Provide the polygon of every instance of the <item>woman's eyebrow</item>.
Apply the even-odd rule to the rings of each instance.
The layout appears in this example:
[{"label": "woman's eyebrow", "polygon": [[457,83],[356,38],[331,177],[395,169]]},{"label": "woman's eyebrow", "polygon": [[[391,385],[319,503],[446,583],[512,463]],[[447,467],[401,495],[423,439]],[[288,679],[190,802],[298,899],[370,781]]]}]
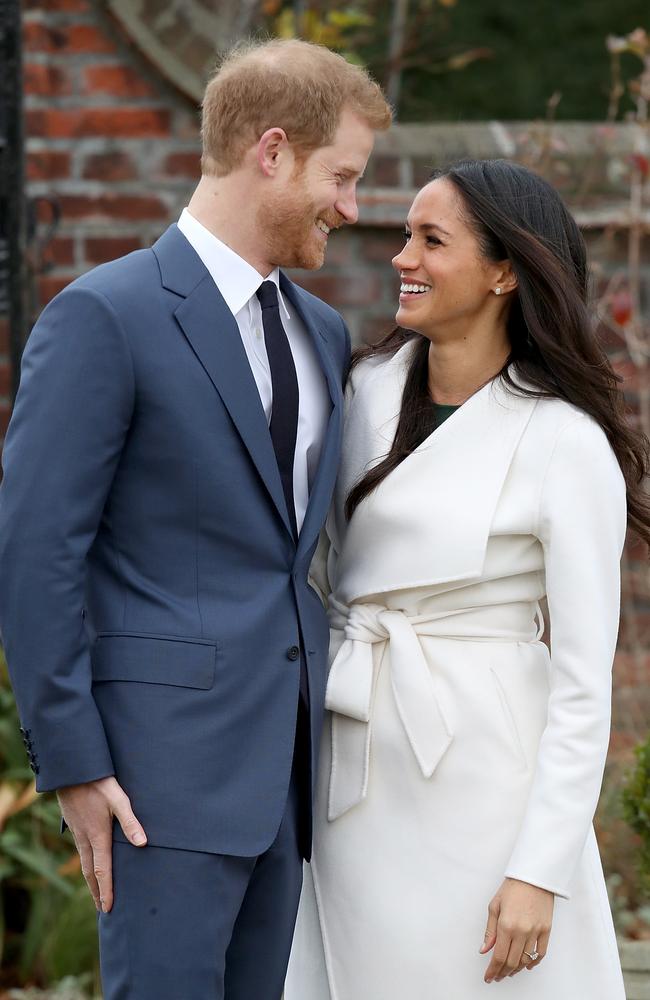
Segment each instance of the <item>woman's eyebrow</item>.
[{"label": "woman's eyebrow", "polygon": [[[435,230],[440,233],[450,238],[451,234],[435,223],[419,223],[415,228],[421,231]],[[412,228],[407,219],[406,225],[408,228]]]}]

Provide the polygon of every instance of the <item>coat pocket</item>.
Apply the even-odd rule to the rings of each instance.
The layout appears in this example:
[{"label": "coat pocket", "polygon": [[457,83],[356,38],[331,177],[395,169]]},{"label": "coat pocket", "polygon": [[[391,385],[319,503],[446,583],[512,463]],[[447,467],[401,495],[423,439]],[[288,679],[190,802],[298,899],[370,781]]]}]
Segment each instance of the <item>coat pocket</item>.
[{"label": "coat pocket", "polygon": [[510,742],[517,757],[524,768],[528,769],[528,763],[515,718],[509,703],[504,686],[494,667],[490,667],[490,672],[501,704],[504,720],[508,731],[510,735]]},{"label": "coat pocket", "polygon": [[216,640],[127,632],[100,632],[93,646],[91,655],[93,682],[126,681],[167,685],[208,690],[214,683],[219,644]]}]

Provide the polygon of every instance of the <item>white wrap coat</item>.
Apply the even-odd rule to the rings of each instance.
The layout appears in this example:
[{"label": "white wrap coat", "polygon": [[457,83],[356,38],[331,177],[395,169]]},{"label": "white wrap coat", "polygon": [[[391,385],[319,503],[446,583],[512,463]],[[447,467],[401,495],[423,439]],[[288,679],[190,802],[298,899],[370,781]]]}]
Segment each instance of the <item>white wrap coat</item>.
[{"label": "white wrap coat", "polygon": [[[483,976],[490,957],[480,955],[489,902],[506,875],[540,886],[557,894],[549,951],[541,966],[490,986],[493,992],[520,1000],[624,1000],[622,976],[592,821],[600,789],[609,736],[612,664],[618,627],[620,559],[626,529],[625,482],[605,435],[592,419],[563,401],[534,399],[512,392],[498,379],[478,391],[394,470],[346,521],[343,508],[349,490],[391,447],[413,343],[390,358],[364,360],[353,372],[348,389],[343,464],[315,578],[329,598],[332,658],[315,819],[314,855],[305,882],[285,993],[286,1000],[475,1000],[487,994]],[[548,596],[552,654],[541,640],[540,599]]]}]

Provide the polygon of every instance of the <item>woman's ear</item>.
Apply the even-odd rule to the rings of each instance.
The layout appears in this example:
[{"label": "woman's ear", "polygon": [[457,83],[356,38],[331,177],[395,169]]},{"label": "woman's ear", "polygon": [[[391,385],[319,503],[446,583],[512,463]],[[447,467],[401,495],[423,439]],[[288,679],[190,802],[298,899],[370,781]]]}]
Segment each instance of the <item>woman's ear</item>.
[{"label": "woman's ear", "polygon": [[[507,260],[495,265],[493,287],[496,294],[502,295],[516,290],[518,285],[517,278],[512,268],[510,261]],[[497,287],[500,291],[496,292]]]}]

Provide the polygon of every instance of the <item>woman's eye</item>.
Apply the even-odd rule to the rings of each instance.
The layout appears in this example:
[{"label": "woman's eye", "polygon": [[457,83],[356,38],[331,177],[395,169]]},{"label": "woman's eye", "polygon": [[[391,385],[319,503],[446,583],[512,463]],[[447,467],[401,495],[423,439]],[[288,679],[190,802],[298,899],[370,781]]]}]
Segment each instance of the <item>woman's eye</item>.
[{"label": "woman's eye", "polygon": [[437,246],[442,245],[441,241],[436,237],[434,236],[428,236],[427,238],[427,242],[428,244]]},{"label": "woman's eye", "polygon": [[411,237],[411,233],[407,230],[403,230],[402,234],[404,238],[408,241]]}]

